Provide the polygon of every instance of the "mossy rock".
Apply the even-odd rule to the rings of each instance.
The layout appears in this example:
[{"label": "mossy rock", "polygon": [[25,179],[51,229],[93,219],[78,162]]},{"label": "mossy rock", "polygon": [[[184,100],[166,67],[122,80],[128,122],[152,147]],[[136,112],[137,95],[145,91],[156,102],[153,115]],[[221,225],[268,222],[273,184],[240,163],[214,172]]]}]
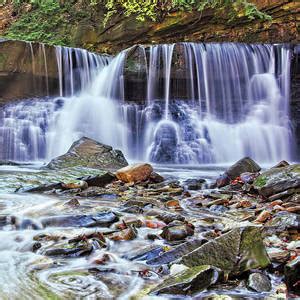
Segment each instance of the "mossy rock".
[{"label": "mossy rock", "polygon": [[254,188],[258,190],[259,193],[265,197],[268,197],[275,194],[280,193],[284,191],[292,188],[296,188],[300,187],[300,164],[290,165],[285,167],[279,168],[273,168],[264,172],[259,176],[258,176],[254,182]]},{"label": "mossy rock", "polygon": [[174,294],[193,295],[200,292],[209,287],[209,286],[217,281],[219,273],[217,269],[211,266],[207,265],[199,266],[190,268],[186,270],[168,278],[152,290],[151,294]]},{"label": "mossy rock", "polygon": [[204,265],[209,265],[214,266],[224,271],[226,274],[237,275],[253,268],[263,268],[269,265],[270,261],[265,249],[259,228],[254,226],[250,226],[243,228],[236,228],[211,241],[206,243],[188,254],[184,255],[177,263],[183,264],[189,267]]}]

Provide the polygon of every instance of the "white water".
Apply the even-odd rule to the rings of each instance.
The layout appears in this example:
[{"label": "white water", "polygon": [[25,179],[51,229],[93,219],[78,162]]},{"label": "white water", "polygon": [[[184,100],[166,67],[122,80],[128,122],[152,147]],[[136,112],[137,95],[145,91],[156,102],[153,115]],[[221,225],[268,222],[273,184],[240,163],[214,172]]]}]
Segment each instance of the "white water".
[{"label": "white water", "polygon": [[[281,45],[209,44],[184,43],[173,45],[159,45],[143,48],[146,58],[147,79],[147,92],[141,104],[133,103],[129,99],[125,99],[123,71],[128,51],[123,51],[106,66],[107,58],[76,49],[64,48],[57,48],[57,60],[60,82],[60,99],[43,102],[32,101],[26,114],[26,104],[22,103],[6,109],[0,122],[1,138],[8,136],[4,153],[0,157],[5,158],[23,160],[42,158],[48,159],[64,153],[76,139],[86,136],[121,149],[128,158],[136,160],[148,160],[159,163],[201,164],[206,163],[226,163],[237,160],[244,156],[249,156],[261,163],[267,163],[291,159],[293,136],[290,128],[289,111],[289,92],[290,50]],[[76,57],[77,70],[74,70],[74,57]],[[25,134],[25,128],[29,133]]]}]

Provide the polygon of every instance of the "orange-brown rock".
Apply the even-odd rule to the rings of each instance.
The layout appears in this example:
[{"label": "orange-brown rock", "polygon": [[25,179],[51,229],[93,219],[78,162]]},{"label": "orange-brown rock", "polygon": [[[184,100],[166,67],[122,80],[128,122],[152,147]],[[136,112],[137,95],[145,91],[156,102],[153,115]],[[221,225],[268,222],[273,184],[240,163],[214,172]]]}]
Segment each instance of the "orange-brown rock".
[{"label": "orange-brown rock", "polygon": [[130,165],[129,166],[119,169],[116,173],[116,178],[126,183],[130,183],[133,182],[135,183],[144,181],[148,179],[153,171],[153,169],[151,165],[146,163],[140,163],[136,164]]}]

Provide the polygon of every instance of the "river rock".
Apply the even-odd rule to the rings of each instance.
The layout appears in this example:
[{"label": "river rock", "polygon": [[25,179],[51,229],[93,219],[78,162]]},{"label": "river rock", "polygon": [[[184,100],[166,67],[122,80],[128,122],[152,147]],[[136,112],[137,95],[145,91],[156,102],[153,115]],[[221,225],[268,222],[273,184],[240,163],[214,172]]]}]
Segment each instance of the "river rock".
[{"label": "river rock", "polygon": [[198,190],[202,189],[202,188],[206,181],[204,180],[206,179],[189,179],[183,182],[183,184],[187,186],[187,189],[192,190]]},{"label": "river rock", "polygon": [[101,175],[91,176],[90,176],[79,178],[84,181],[88,184],[88,186],[104,187],[108,184],[112,183],[116,178],[114,174],[110,172],[107,172]]},{"label": "river rock", "polygon": [[233,165],[225,172],[232,181],[243,173],[248,172],[252,173],[256,173],[260,171],[261,169],[261,167],[254,161],[250,158],[249,157],[245,157],[237,162]]},{"label": "river rock", "polygon": [[271,169],[264,172],[259,176],[258,176],[254,182],[254,187],[262,196],[267,197],[280,193],[289,189],[296,188],[300,188],[300,164],[291,165],[284,167]]},{"label": "river rock", "polygon": [[300,255],[293,260],[286,264],[284,269],[285,281],[287,285],[289,291],[296,294],[300,296],[300,282],[299,284],[300,276]]},{"label": "river rock", "polygon": [[57,216],[42,218],[41,222],[44,227],[96,227],[94,226],[106,227],[118,221],[118,217],[112,212],[101,212],[94,215],[71,215]]},{"label": "river rock", "polygon": [[166,279],[152,290],[151,293],[156,294],[167,294],[184,295],[188,295],[192,296],[204,290],[217,281],[219,272],[216,268],[208,265],[204,265],[187,269],[177,274]]},{"label": "river rock", "polygon": [[250,289],[260,293],[263,292],[267,292],[271,291],[272,287],[272,285],[269,279],[266,275],[259,273],[251,273],[249,277],[247,283],[247,287]]},{"label": "river rock", "polygon": [[221,269],[222,270],[227,273],[234,274],[238,274],[254,268],[263,268],[269,265],[270,261],[267,255],[263,242],[259,227],[250,226],[249,227],[239,228],[235,228],[228,232],[213,240],[208,242],[182,257],[177,263],[183,264],[189,267],[204,265],[211,265]]},{"label": "river rock", "polygon": [[103,144],[91,139],[86,137],[82,137],[82,138],[72,144],[70,148],[66,154],[62,155],[51,160],[47,167],[51,169],[58,169],[75,166],[80,166],[85,167],[105,169],[112,170],[116,170],[123,167],[128,165],[128,164],[124,156],[120,150],[115,150],[110,146]]},{"label": "river rock", "polygon": [[279,232],[289,229],[293,229],[300,230],[300,216],[296,214],[287,212],[285,211],[280,211],[273,215],[273,216],[271,220],[266,223],[265,224],[265,228],[271,227],[272,228]]},{"label": "river rock", "polygon": [[192,225],[190,224],[181,224],[183,225],[167,226],[163,228],[163,231],[160,236],[168,241],[173,241],[182,240],[189,236],[192,236],[194,233],[194,229]]},{"label": "river rock", "polygon": [[154,258],[147,261],[147,264],[152,265],[158,265],[167,264],[178,259],[182,256],[189,253],[204,244],[206,240],[205,239],[201,240],[196,239],[196,240],[189,241],[184,243],[169,251],[165,252],[164,252],[160,255]]},{"label": "river rock", "polygon": [[120,180],[127,183],[133,182],[135,183],[144,181],[150,178],[151,174],[153,171],[153,169],[151,165],[146,163],[137,163],[139,164],[134,164],[123,168],[118,170],[116,173],[116,177]]},{"label": "river rock", "polygon": [[78,189],[83,190],[88,188],[88,185],[86,181],[80,180],[76,180],[78,181],[74,181],[63,183],[62,184],[62,188],[65,190],[74,189]]},{"label": "river rock", "polygon": [[65,256],[76,257],[85,255],[89,255],[92,252],[93,248],[92,243],[88,241],[82,241],[78,243],[66,243],[58,245],[54,248],[49,249],[44,252],[45,255],[50,256]]}]

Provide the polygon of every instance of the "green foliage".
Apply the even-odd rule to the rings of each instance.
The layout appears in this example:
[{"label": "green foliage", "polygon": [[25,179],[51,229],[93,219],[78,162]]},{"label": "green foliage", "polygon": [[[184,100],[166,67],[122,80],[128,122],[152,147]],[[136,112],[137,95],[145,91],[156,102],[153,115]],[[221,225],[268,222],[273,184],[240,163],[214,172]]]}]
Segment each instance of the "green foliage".
[{"label": "green foliage", "polygon": [[13,39],[44,42],[49,44],[66,45],[70,45],[71,42],[70,37],[67,33],[69,24],[66,18],[66,10],[61,8],[58,1],[54,0],[30,0],[28,1],[14,0],[13,3],[17,9],[23,3],[30,3],[34,5],[34,9],[28,13],[21,14],[20,18],[10,26],[9,30],[6,33],[6,37]]},{"label": "green foliage", "polygon": [[[238,17],[246,17],[251,20],[257,18],[266,20],[270,20],[270,16],[258,10],[254,4],[244,0],[132,0],[128,1],[124,0],[107,0],[105,4],[107,11],[106,17],[104,21],[105,24],[114,14],[125,14],[125,16],[135,15],[137,20],[141,21],[145,21],[146,19],[154,21],[162,21],[164,17],[173,12],[181,10],[184,11],[194,11],[192,10],[202,11],[205,9],[214,9],[217,14],[223,13],[229,17],[229,22],[234,20]],[[90,0],[93,6],[102,3],[102,1]]]}]

